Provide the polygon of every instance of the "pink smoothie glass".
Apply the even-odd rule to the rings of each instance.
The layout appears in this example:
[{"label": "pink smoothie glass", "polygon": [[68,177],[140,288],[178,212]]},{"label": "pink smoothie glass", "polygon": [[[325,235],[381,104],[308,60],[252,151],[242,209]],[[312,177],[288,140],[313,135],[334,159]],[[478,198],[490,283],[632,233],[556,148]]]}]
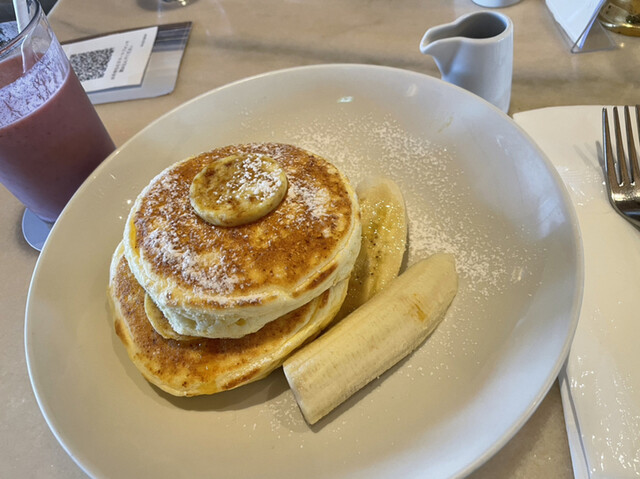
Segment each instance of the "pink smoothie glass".
[{"label": "pink smoothie glass", "polygon": [[49,223],[54,222],[75,191],[91,173],[115,148],[114,144],[72,69],[39,4],[33,0],[26,0],[29,23],[18,32],[17,22],[0,23],[0,182],[37,217]]}]

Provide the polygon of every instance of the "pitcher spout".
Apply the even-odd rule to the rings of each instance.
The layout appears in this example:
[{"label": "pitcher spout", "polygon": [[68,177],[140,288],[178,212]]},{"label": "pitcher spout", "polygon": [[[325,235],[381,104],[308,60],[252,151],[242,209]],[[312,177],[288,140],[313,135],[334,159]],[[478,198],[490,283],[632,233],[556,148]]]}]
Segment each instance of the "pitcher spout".
[{"label": "pitcher spout", "polygon": [[459,35],[456,27],[457,21],[452,23],[446,24],[433,27],[427,30],[422,39],[420,45],[420,49],[423,54],[432,54],[427,51],[432,48],[434,44],[438,44],[441,40],[450,39]]},{"label": "pitcher spout", "polygon": [[448,75],[451,70],[458,50],[461,42],[461,38],[451,37],[450,25],[443,25],[428,30],[423,37],[420,44],[420,48],[421,54],[432,56],[444,79]]}]

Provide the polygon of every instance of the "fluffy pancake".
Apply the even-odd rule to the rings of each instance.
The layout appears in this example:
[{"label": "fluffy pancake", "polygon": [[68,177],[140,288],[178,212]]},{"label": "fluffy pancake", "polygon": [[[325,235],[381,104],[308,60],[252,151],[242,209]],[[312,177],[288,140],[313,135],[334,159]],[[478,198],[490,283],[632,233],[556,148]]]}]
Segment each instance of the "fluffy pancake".
[{"label": "fluffy pancake", "polygon": [[[337,284],[348,278],[360,248],[361,230],[356,196],[347,179],[328,161],[294,146],[270,143],[223,147],[188,159],[171,166],[156,176],[137,198],[126,223],[124,237],[124,253],[134,276],[165,316],[176,334],[213,338],[238,338],[258,330],[268,323],[305,304]],[[233,155],[266,156],[277,162],[285,171],[288,183],[287,195],[275,209],[255,222],[233,227],[215,226],[201,219],[192,208],[189,198],[190,185],[195,176],[212,162]]]},{"label": "fluffy pancake", "polygon": [[194,336],[181,335],[175,332],[162,312],[153,301],[149,295],[145,293],[144,304],[145,313],[153,329],[161,336],[166,339],[173,339],[183,341],[198,339],[198,337]]},{"label": "fluffy pancake", "polygon": [[347,280],[342,281],[305,305],[269,323],[256,332],[237,339],[223,338],[218,339],[196,338],[185,341],[164,338],[154,330],[147,317],[144,306],[145,292],[133,275],[124,256],[121,244],[113,255],[110,271],[109,293],[114,315],[116,332],[125,346],[130,358],[146,379],[168,393],[178,396],[190,396],[214,393],[234,388],[263,378],[280,365],[293,350],[314,337],[331,322],[344,299],[347,287]]}]

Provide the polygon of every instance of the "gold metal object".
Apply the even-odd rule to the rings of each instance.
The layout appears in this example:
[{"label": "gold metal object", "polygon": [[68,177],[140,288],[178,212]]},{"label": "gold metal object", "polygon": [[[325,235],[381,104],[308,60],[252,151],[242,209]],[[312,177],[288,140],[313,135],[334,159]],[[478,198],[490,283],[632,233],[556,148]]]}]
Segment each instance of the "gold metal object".
[{"label": "gold metal object", "polygon": [[640,36],[640,0],[607,0],[600,11],[598,18],[601,24],[606,28],[614,32],[632,36]]}]

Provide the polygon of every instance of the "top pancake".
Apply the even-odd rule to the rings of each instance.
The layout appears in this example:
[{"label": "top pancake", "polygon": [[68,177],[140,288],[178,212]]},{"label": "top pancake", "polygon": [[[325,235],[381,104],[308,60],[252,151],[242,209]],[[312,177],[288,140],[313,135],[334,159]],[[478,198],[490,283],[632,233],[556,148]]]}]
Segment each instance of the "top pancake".
[{"label": "top pancake", "polygon": [[[328,161],[294,146],[270,143],[230,146],[207,152],[172,165],[154,178],[138,197],[127,220],[124,237],[125,256],[135,277],[164,314],[174,330],[179,334],[209,337],[239,337],[258,330],[267,323],[301,306],[349,276],[359,250],[361,232],[357,199],[347,179]],[[232,155],[267,156],[279,163],[286,173],[289,188],[282,202],[269,214],[252,223],[231,227],[216,226],[202,220],[194,211],[189,201],[189,188],[194,177],[210,162]]]}]

